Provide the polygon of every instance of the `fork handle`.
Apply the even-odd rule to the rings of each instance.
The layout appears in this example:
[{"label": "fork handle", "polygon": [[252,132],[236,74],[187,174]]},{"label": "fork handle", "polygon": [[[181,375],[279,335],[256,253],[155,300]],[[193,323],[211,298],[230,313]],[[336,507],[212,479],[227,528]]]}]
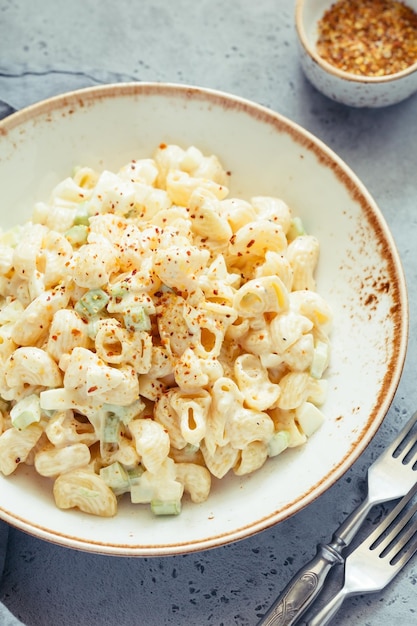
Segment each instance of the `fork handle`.
[{"label": "fork handle", "polygon": [[325,545],[319,544],[315,557],[308,563],[302,567],[269,610],[258,623],[258,626],[290,626],[295,623],[316,598],[322,587],[329,571],[334,564],[343,562],[343,558],[340,553],[344,546],[335,536],[332,543]]},{"label": "fork handle", "polygon": [[317,612],[311,620],[307,622],[307,626],[325,626],[329,624],[333,618],[340,608],[347,594],[344,588],[343,588],[333,596],[320,611]]},{"label": "fork handle", "polygon": [[371,499],[368,494],[355,510],[354,509],[334,534],[329,544],[319,545],[315,557],[308,563],[300,569],[262,619],[258,622],[257,626],[293,626],[319,595],[330,569],[337,563],[343,563],[342,551],[349,544],[372,507],[377,502],[376,498]]}]

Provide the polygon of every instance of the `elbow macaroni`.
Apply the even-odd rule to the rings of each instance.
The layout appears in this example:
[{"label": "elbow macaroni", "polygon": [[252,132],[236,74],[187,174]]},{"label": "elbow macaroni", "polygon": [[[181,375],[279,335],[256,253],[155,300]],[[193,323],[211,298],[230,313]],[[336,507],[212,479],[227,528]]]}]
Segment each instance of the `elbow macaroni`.
[{"label": "elbow macaroni", "polygon": [[221,478],[231,471],[240,476],[256,471],[271,457],[287,448],[304,444],[324,420],[320,406],[327,394],[324,373],[328,367],[332,313],[326,301],[316,292],[315,273],[319,255],[319,240],[305,233],[283,199],[260,195],[249,199],[229,198],[228,177],[217,156],[206,156],[196,148],[161,144],[152,157],[132,161],[116,172],[97,172],[82,166],[53,189],[49,201],[36,204],[30,223],[0,236],[0,471],[7,477],[22,463],[33,464],[36,471],[54,482],[53,492],[57,506],[103,516],[116,515],[118,496],[129,491],[132,503],[149,503],[156,514],[178,513],[184,492],[194,503],[202,502],[209,497],[212,476]]}]

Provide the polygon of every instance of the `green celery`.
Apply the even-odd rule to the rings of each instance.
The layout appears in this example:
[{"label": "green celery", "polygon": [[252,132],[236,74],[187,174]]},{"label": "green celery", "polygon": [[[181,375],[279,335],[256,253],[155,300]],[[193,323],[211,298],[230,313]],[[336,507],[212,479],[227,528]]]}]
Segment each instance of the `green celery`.
[{"label": "green celery", "polygon": [[130,490],[130,481],[127,470],[118,462],[114,462],[108,466],[101,468],[99,472],[100,476],[116,495],[120,495]]},{"label": "green celery", "polygon": [[88,226],[84,225],[73,225],[65,234],[66,238],[73,247],[87,243],[88,231]]},{"label": "green celery", "polygon": [[187,443],[185,447],[183,448],[183,452],[188,455],[193,455],[199,451],[200,447],[200,446],[198,443],[197,445],[195,444]]},{"label": "green celery", "polygon": [[326,342],[322,341],[318,341],[314,349],[313,358],[312,363],[310,369],[310,374],[313,378],[320,379],[322,376],[328,364],[329,358],[329,346]]},{"label": "green celery", "polygon": [[130,486],[138,484],[139,481],[141,477],[145,470],[144,469],[141,465],[136,466],[132,469],[127,470],[128,477]]},{"label": "green celery", "polygon": [[107,304],[109,301],[109,295],[101,289],[94,289],[87,292],[79,299],[74,308],[83,317],[89,319],[95,316],[106,308]]},{"label": "green celery", "polygon": [[119,416],[112,412],[108,412],[105,417],[103,429],[103,442],[106,443],[114,444],[118,443],[119,438],[120,426]]},{"label": "green celery", "polygon": [[138,331],[149,331],[151,328],[151,324],[149,316],[141,305],[140,306],[136,308],[125,313],[123,317],[125,328],[129,330]]},{"label": "green celery", "polygon": [[286,430],[282,430],[274,433],[268,443],[268,456],[273,457],[278,455],[284,451],[288,446],[290,439],[290,434]]},{"label": "green celery", "polygon": [[75,226],[79,225],[88,226],[89,224],[89,220],[90,216],[87,202],[83,202],[77,207],[73,223]]},{"label": "green celery", "polygon": [[179,515],[181,512],[181,500],[160,501],[162,500],[151,500],[151,509],[154,515],[160,516],[165,515]]},{"label": "green celery", "polygon": [[287,238],[290,242],[291,241],[295,239],[299,236],[305,235],[307,234],[302,221],[300,217],[294,217],[291,222],[290,228],[289,229],[287,233]]},{"label": "green celery", "polygon": [[126,281],[120,281],[111,285],[110,284],[109,291],[111,296],[118,299],[124,297],[128,292],[129,294],[130,287],[128,282]]},{"label": "green celery", "polygon": [[121,422],[125,425],[128,425],[130,421],[140,413],[143,408],[143,404],[141,400],[135,400],[132,404],[125,406],[115,405],[107,403],[103,404],[103,410],[108,412],[108,413],[116,415]]},{"label": "green celery", "polygon": [[33,423],[39,422],[41,418],[40,400],[38,395],[32,394],[18,401],[11,410],[10,413],[12,424],[17,430],[23,430]]}]

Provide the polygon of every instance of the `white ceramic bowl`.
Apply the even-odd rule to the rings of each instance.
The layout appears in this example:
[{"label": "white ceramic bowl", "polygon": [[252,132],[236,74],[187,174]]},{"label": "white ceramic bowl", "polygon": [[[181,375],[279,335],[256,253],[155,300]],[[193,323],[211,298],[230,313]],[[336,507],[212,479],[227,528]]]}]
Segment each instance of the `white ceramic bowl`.
[{"label": "white ceramic bowl", "polygon": [[180,517],[155,518],[146,508],[123,501],[115,518],[101,518],[55,508],[50,481],[39,477],[22,464],[9,478],[0,477],[0,516],[9,523],[40,538],[78,549],[117,555],[165,555],[200,550],[239,540],[284,520],[312,502],[341,477],[370,442],[386,414],[400,378],[406,350],[408,319],[406,287],[400,261],[390,232],[374,200],[348,166],[323,143],[297,125],[262,106],[223,93],[185,86],[141,83],[112,85],[73,92],[42,102],[13,115],[0,123],[1,226],[9,227],[29,219],[34,201],[45,198],[52,185],[67,176],[75,165],[88,164],[96,168],[116,168],[136,157],[148,157],[161,142],[197,146],[205,152],[217,154],[231,174],[231,194],[246,197],[256,194],[278,195],[284,199],[302,219],[308,231],[319,238],[322,251],[317,275],[319,292],[329,301],[334,311],[333,356],[328,374],[329,386],[328,398],[323,408],[327,420],[305,447],[294,449],[268,461],[259,472],[244,478],[230,476],[215,484],[209,499],[203,505],[185,503]]},{"label": "white ceramic bowl", "polygon": [[[318,33],[318,23],[330,6],[334,4],[336,0],[297,0],[296,5],[295,19],[300,55],[301,66],[306,76],[317,89],[330,98],[340,103],[354,107],[365,107],[374,108],[388,106],[399,102],[409,97],[417,91],[417,62],[405,70],[394,74],[380,77],[365,77],[342,71],[326,61],[317,53],[316,44]],[[417,0],[406,0],[406,4],[417,12]]]}]

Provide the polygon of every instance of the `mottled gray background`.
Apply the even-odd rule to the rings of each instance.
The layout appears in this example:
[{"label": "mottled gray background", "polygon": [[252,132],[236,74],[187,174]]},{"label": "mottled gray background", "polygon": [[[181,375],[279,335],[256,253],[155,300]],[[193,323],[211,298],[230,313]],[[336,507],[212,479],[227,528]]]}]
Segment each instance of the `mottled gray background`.
[{"label": "mottled gray background", "polygon": [[[129,0],[0,0],[0,117],[49,96],[80,87],[127,80],[180,82],[224,90],[260,102],[299,123],[330,145],[354,169],[377,200],[391,228],[405,268],[410,298],[410,344],[403,377],[391,408],[377,436],[359,460],[336,485],[305,510],[280,525],[242,542],[206,552],[176,557],[128,559],[85,554],[48,544],[11,528],[4,572],[0,587],[0,599],[29,626],[131,626],[254,625],[277,593],[282,589],[296,570],[314,554],[317,542],[329,540],[334,529],[364,496],[366,469],[417,406],[416,369],[416,347],[417,137],[417,97],[383,110],[354,110],[331,102],[312,88],[299,69],[293,23],[294,1],[290,0]],[[415,560],[381,593],[349,599],[333,623],[338,626],[378,626],[399,622],[404,626],[416,623],[417,564]],[[368,518],[369,526],[379,518],[383,509],[377,507]],[[334,573],[332,585],[339,585],[341,572]]]}]

